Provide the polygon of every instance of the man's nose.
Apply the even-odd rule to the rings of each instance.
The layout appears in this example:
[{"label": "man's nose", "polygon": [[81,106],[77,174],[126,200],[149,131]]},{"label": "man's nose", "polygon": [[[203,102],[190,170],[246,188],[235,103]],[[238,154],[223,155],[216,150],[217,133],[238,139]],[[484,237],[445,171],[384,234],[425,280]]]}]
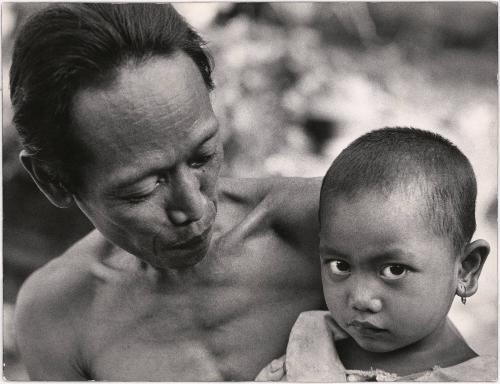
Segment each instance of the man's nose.
[{"label": "man's nose", "polygon": [[169,200],[167,203],[167,213],[170,220],[173,224],[178,226],[187,225],[202,218],[204,211],[205,203],[205,199],[200,190],[200,186],[198,178],[193,174],[191,170],[187,169],[188,170],[179,170],[171,181],[171,192]]},{"label": "man's nose", "polygon": [[350,305],[354,310],[362,312],[367,312],[376,313],[382,311],[382,300],[376,292],[376,287],[367,280],[368,279],[358,278],[354,283],[351,291],[350,300]]}]

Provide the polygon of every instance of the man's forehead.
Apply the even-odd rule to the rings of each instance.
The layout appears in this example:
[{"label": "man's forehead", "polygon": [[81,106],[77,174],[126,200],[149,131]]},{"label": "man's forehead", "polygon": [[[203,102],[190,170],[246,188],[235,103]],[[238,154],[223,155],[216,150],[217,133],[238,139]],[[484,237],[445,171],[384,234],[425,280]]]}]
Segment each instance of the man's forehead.
[{"label": "man's forehead", "polygon": [[117,71],[115,79],[109,87],[109,92],[120,95],[125,99],[129,99],[133,100],[144,95],[144,89],[169,91],[170,97],[177,97],[188,96],[201,98],[208,97],[208,91],[198,68],[191,58],[182,51],[178,51],[169,55],[155,55],[149,58],[142,60],[128,60],[121,65]]},{"label": "man's forehead", "polygon": [[97,87],[87,88],[77,92],[74,98],[72,114],[78,134],[86,142],[94,137],[108,138],[114,141],[123,136],[145,135],[149,128],[156,129],[160,127],[164,129],[181,128],[194,125],[200,120],[208,118],[213,114],[207,89],[196,66],[187,55],[179,53],[169,57],[155,57],[137,65],[129,63],[121,67],[113,82],[101,88]]},{"label": "man's forehead", "polygon": [[138,170],[155,166],[167,167],[196,150],[197,146],[210,134],[217,131],[218,124],[212,109],[207,89],[197,68],[188,56],[181,54],[174,57],[156,57],[134,67],[129,65],[122,68],[112,83],[102,88],[88,88],[78,92],[74,98],[72,115],[74,136],[86,158],[85,163],[100,173],[113,174],[124,166],[133,166]]}]

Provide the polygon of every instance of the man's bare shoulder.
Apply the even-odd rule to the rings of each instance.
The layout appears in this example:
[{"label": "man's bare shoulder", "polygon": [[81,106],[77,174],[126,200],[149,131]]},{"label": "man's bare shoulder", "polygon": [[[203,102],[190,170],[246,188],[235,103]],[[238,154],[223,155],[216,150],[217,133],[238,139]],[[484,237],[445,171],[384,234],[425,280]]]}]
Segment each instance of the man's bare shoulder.
[{"label": "man's bare shoulder", "polygon": [[39,302],[49,306],[54,299],[58,305],[65,299],[71,300],[73,295],[80,294],[80,290],[89,284],[93,278],[91,267],[98,258],[98,253],[103,251],[106,244],[103,240],[102,236],[95,231],[93,231],[75,244],[60,256],[55,258],[33,273],[24,284],[19,294],[18,301],[22,304],[25,300]]},{"label": "man's bare shoulder", "polygon": [[[260,230],[272,229],[280,238],[302,252],[314,258],[317,252],[317,238],[319,229],[318,212],[321,183],[321,178],[300,178],[270,177],[268,178],[244,179],[222,179],[220,186],[220,194],[223,202],[231,201],[225,206],[232,206],[232,212],[244,213],[238,217],[248,217],[244,222],[258,222]],[[233,217],[238,215],[232,214]],[[266,225],[262,225],[265,221]]]},{"label": "man's bare shoulder", "polygon": [[279,202],[284,196],[300,196],[304,199],[314,199],[318,198],[321,185],[321,178],[275,177],[267,177],[263,178],[220,178],[220,192],[222,196],[231,198],[236,201],[245,202],[254,205],[266,199],[272,199]]},{"label": "man's bare shoulder", "polygon": [[[92,271],[92,266],[97,258],[97,251],[106,246],[101,240],[99,234],[92,232],[74,245],[62,255],[54,259],[32,274],[23,285],[18,295],[16,306],[16,338],[32,379],[39,377],[52,377],[57,380],[56,371],[64,371],[64,361],[67,361],[68,371],[64,373],[65,377],[73,376],[77,378],[81,377],[76,368],[76,347],[79,337],[79,324],[85,320],[83,316],[91,301],[95,275]],[[51,373],[51,361],[58,362],[59,367]]]},{"label": "man's bare shoulder", "polygon": [[299,198],[304,201],[311,201],[315,207],[319,202],[319,195],[321,186],[322,178],[290,178],[281,177],[279,178],[274,178],[272,184],[272,198],[282,202],[282,203],[286,203],[286,199],[289,198],[296,200]]},{"label": "man's bare shoulder", "polygon": [[61,314],[65,312],[69,315],[68,308],[75,309],[84,302],[84,298],[90,287],[94,278],[92,271],[92,265],[97,258],[98,249],[105,246],[101,241],[101,236],[94,231],[76,243],[62,255],[55,258],[33,273],[22,286],[17,299],[18,315],[25,315],[29,316],[36,311],[36,318],[52,317],[58,319],[62,318]]}]

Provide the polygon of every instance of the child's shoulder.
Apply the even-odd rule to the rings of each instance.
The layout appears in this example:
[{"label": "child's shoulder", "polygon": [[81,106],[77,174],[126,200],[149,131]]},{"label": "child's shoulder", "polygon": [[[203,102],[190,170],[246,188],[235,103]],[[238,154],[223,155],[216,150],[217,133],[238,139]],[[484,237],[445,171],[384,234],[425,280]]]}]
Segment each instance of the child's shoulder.
[{"label": "child's shoulder", "polygon": [[292,328],[287,345],[286,354],[267,365],[256,377],[256,381],[331,382],[346,382],[349,375],[349,381],[361,380],[366,381],[369,374],[371,380],[394,381],[477,381],[496,381],[498,368],[496,356],[487,355],[475,357],[464,362],[444,368],[437,366],[431,370],[402,377],[395,375],[388,375],[382,371],[376,370],[364,372],[360,371],[346,370],[339,357],[336,347],[336,342],[346,338],[347,334],[334,322],[328,311],[309,311],[301,313]]},{"label": "child's shoulder", "polygon": [[481,356],[478,356],[456,365],[444,368],[437,367],[420,377],[416,378],[417,381],[463,381],[467,382],[488,381],[496,381],[498,377],[498,365],[496,356],[488,355]]},{"label": "child's shoulder", "polygon": [[342,330],[336,327],[328,311],[308,311],[300,314],[291,330],[285,355],[273,361],[260,372],[256,379],[258,381],[308,381],[312,382],[345,381],[344,369],[335,348],[335,340],[346,337]]}]

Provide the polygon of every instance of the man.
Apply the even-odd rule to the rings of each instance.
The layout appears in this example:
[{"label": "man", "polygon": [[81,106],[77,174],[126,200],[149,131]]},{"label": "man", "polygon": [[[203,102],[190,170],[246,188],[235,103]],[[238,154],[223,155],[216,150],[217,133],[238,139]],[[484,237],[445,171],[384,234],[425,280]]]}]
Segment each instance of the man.
[{"label": "man", "polygon": [[47,198],[59,208],[75,203],[97,229],[29,278],[18,296],[16,323],[19,348],[32,380],[204,381],[252,380],[265,364],[284,353],[288,334],[299,312],[323,306],[317,251],[317,208],[320,184],[318,180],[296,179],[217,179],[223,156],[218,124],[208,97],[212,86],[210,61],[202,47],[203,41],[168,4],[75,4],[54,4],[27,22],[16,43],[11,71],[11,96],[15,112],[14,120],[23,140],[22,163]]}]

